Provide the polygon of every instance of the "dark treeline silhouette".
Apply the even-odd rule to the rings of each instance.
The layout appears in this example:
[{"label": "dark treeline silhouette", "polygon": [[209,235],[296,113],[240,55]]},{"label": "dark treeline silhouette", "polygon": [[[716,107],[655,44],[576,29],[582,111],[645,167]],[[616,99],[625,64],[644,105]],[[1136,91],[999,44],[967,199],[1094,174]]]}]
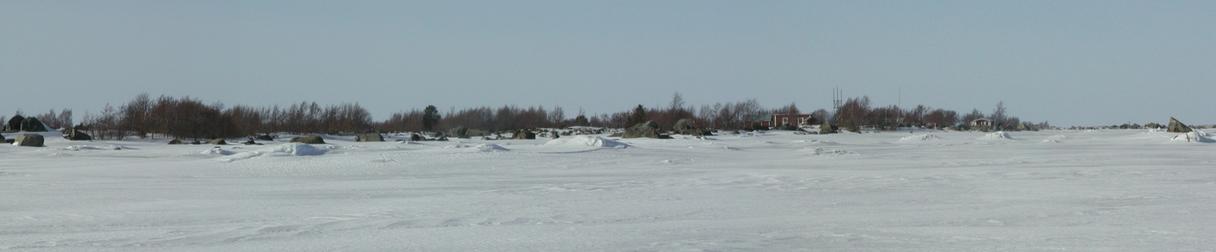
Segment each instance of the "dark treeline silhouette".
[{"label": "dark treeline silhouette", "polygon": [[227,138],[250,136],[261,133],[279,132],[300,133],[357,133],[370,130],[372,125],[370,113],[358,104],[348,104],[332,105],[323,107],[314,102],[304,102],[286,107],[273,106],[260,108],[240,105],[226,108],[222,103],[206,104],[199,100],[188,97],[179,98],[164,96],[154,99],[145,94],[141,94],[123,106],[116,108],[107,104],[99,115],[86,115],[82,124],[76,126],[100,139],[120,139],[125,136],[132,135],[155,138],[159,136],[190,139]]},{"label": "dark treeline silhouette", "polygon": [[[952,110],[936,109],[921,105],[908,109],[891,106],[872,107],[869,97],[849,98],[833,111],[822,109],[808,112],[800,109],[793,103],[768,110],[754,99],[695,107],[687,104],[677,92],[668,104],[649,108],[639,104],[621,112],[587,115],[581,110],[571,119],[561,107],[546,108],[541,106],[524,107],[512,106],[452,109],[443,114],[434,106],[395,113],[383,121],[374,121],[367,110],[357,103],[322,106],[314,102],[303,102],[284,107],[280,106],[259,107],[240,105],[228,107],[218,103],[208,104],[195,98],[162,96],[153,99],[146,94],[139,95],[121,106],[106,105],[98,114],[87,114],[76,127],[100,139],[120,139],[127,136],[193,139],[234,138],[281,132],[297,134],[348,134],[370,132],[404,132],[439,131],[459,127],[493,132],[526,129],[584,126],[612,128],[624,128],[651,120],[668,131],[679,119],[690,119],[697,127],[726,130],[743,130],[764,129],[761,122],[770,120],[774,114],[810,114],[816,123],[827,121],[839,128],[857,132],[867,128],[878,130],[892,130],[904,127],[970,129],[970,122],[983,118],[991,121],[992,125],[982,130],[1017,130],[1049,127],[1046,123],[1024,124],[1019,118],[1007,115],[1003,101],[987,116],[976,108],[964,116]],[[63,128],[73,124],[71,109],[57,112],[53,111],[35,116],[52,128]]]}]

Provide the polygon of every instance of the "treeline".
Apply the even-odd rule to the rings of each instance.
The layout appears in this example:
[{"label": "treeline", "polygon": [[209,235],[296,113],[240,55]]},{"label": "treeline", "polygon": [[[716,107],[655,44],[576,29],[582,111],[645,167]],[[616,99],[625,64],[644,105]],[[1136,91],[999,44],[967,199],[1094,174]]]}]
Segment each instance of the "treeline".
[{"label": "treeline", "polygon": [[199,100],[188,97],[179,98],[164,96],[153,99],[145,94],[141,94],[126,104],[116,108],[107,104],[99,115],[86,115],[82,123],[76,128],[85,131],[100,139],[119,139],[130,135],[155,138],[159,136],[188,139],[233,138],[273,132],[308,133],[357,133],[371,130],[372,123],[370,113],[358,104],[348,104],[321,106],[314,102],[305,102],[285,107],[274,106],[261,108],[241,105],[230,107],[217,103],[207,104]]},{"label": "treeline", "polygon": [[[400,132],[439,131],[459,127],[488,131],[585,126],[612,128],[623,128],[652,120],[662,128],[669,129],[680,119],[690,119],[699,127],[712,129],[733,130],[767,129],[762,122],[770,120],[773,114],[810,114],[815,125],[826,121],[839,128],[854,131],[866,129],[891,130],[906,127],[970,129],[969,122],[983,117],[992,121],[991,130],[1013,130],[1050,127],[1046,122],[1034,124],[1024,123],[1017,117],[1008,115],[1003,103],[998,103],[993,111],[987,115],[975,109],[966,114],[919,105],[908,110],[894,106],[872,106],[869,97],[850,98],[833,111],[822,109],[809,112],[801,110],[793,103],[775,108],[765,108],[755,99],[708,105],[697,107],[686,104],[682,96],[676,92],[669,104],[647,108],[640,104],[622,112],[587,115],[581,110],[571,118],[562,107],[547,108],[540,106],[524,107],[514,106],[465,108],[459,110],[452,108],[443,114],[434,106],[395,113],[383,121],[374,121],[369,112],[357,103],[322,106],[314,102],[303,102],[286,106],[259,107],[240,105],[227,107],[219,103],[206,103],[196,98],[163,96],[154,98],[142,93],[121,106],[106,105],[98,114],[87,114],[75,128],[86,131],[98,139],[119,139],[129,136],[191,139],[234,138],[281,132],[297,134],[323,133],[328,134],[343,134],[373,132]],[[36,117],[52,128],[63,128],[73,125],[72,111],[66,109],[60,112],[51,111]]]},{"label": "treeline", "polygon": [[[897,106],[871,107],[869,97],[848,98],[833,115],[832,122],[839,127],[852,131],[858,131],[866,127],[872,127],[878,130],[892,130],[902,127],[915,127],[939,129],[949,128],[961,130],[1025,130],[1046,129],[1052,127],[1046,122],[1034,123],[1024,122],[1018,117],[1009,115],[1003,102],[998,102],[992,112],[986,115],[977,109],[961,116],[956,111],[941,109],[935,109],[922,105],[909,109],[902,109]],[[981,118],[990,120],[991,124],[980,128],[975,128],[970,123]]]}]

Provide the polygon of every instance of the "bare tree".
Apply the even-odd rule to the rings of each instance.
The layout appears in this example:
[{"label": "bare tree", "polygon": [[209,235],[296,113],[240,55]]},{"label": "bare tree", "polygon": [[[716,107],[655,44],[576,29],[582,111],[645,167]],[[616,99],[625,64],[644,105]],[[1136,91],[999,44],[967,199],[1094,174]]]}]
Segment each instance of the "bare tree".
[{"label": "bare tree", "polygon": [[1003,130],[1009,125],[1005,125],[1008,123],[1008,117],[1006,114],[1006,108],[1002,100],[998,103],[989,117],[993,124],[993,127],[997,130]]}]

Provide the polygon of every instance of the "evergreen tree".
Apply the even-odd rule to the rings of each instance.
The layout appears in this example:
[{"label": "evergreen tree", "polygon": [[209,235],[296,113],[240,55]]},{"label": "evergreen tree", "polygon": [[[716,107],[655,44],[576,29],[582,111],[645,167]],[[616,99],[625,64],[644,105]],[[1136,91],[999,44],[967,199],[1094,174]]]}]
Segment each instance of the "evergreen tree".
[{"label": "evergreen tree", "polygon": [[639,104],[634,109],[630,115],[626,127],[631,127],[631,126],[646,122],[648,120],[648,116],[646,114],[646,110],[643,106]]},{"label": "evergreen tree", "polygon": [[439,115],[436,107],[432,105],[428,105],[424,110],[423,121],[422,119],[423,127],[424,131],[430,131],[434,130],[441,118],[441,116]]}]

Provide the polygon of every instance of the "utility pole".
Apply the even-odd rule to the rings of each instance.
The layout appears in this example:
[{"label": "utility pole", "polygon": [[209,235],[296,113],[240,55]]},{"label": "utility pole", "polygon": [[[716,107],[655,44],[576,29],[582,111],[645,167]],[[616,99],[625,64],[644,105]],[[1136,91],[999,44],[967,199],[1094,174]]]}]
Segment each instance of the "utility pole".
[{"label": "utility pole", "polygon": [[834,111],[838,111],[843,104],[842,97],[843,99],[842,89],[841,91],[838,86],[833,89],[833,101]]}]

